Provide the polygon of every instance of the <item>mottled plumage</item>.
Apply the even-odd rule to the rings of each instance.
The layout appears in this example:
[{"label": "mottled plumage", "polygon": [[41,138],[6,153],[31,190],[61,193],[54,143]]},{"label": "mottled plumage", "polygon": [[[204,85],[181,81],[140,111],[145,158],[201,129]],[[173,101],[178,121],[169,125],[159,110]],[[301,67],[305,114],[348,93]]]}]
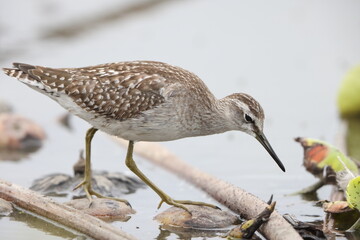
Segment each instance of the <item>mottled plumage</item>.
[{"label": "mottled plumage", "polygon": [[[14,69],[4,69],[6,74],[15,77],[29,85],[34,86],[55,97],[60,97],[62,93],[72,98],[75,103],[82,108],[97,115],[102,115],[122,121],[136,116],[142,112],[155,107],[164,102],[164,97],[161,92],[166,84],[173,84],[172,78],[169,78],[169,74],[173,74],[173,68],[164,68],[165,64],[150,62],[132,62],[130,63],[116,63],[80,68],[56,69],[17,63],[14,63]],[[184,71],[184,75],[189,73]]]},{"label": "mottled plumage", "polygon": [[[264,112],[259,103],[249,95],[241,93],[235,93],[221,99],[216,99],[199,77],[184,69],[159,62],[141,61],[134,62],[120,62],[81,68],[61,68],[57,69],[18,63],[14,63],[14,68],[3,68],[6,74],[17,79],[36,90],[52,98],[69,111],[90,123],[93,127],[88,130],[85,138],[86,146],[85,180],[77,186],[83,186],[87,196],[91,201],[91,196],[104,197],[92,189],[91,184],[90,152],[92,138],[98,129],[119,137],[129,140],[129,145],[126,160],[126,165],[161,197],[162,201],[159,206],[164,202],[188,210],[183,204],[190,204],[214,207],[214,205],[198,202],[175,200],[171,198],[152,183],[137,167],[132,157],[134,141],[166,141],[189,137],[214,134],[232,130],[237,130],[245,132],[255,137],[265,148],[284,172],[285,168],[277,156],[263,133]],[[117,200],[128,203],[122,199]]]},{"label": "mottled plumage", "polygon": [[128,140],[161,141],[171,140],[186,137],[212,134],[237,129],[236,123],[227,121],[227,117],[235,112],[237,116],[230,116],[243,119],[244,112],[239,108],[238,103],[244,102],[242,107],[248,110],[257,118],[263,119],[264,115],[261,107],[253,98],[245,94],[232,94],[227,99],[217,100],[202,81],[194,74],[181,68],[159,62],[138,61],[134,62],[127,62],[113,63],[81,68],[62,68],[58,69],[18,63],[14,63],[14,68],[4,68],[5,73],[10,76],[15,77],[29,86],[49,96],[72,113],[84,119],[97,128]]}]

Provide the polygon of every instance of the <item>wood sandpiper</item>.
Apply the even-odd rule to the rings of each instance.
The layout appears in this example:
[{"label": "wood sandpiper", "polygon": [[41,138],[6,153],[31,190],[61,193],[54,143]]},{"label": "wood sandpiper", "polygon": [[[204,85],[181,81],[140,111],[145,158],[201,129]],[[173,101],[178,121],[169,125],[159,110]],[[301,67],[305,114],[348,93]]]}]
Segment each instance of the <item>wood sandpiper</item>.
[{"label": "wood sandpiper", "polygon": [[[80,68],[51,68],[19,63],[14,63],[12,68],[3,68],[4,72],[8,75],[16,78],[30,87],[50,97],[70,112],[90,123],[93,127],[86,132],[86,166],[84,179],[77,187],[83,186],[87,196],[91,202],[92,195],[99,197],[105,197],[91,189],[91,169],[90,162],[91,142],[94,135],[98,129],[112,135],[128,140],[129,142],[126,158],[126,166],[158,194],[161,198],[160,207],[163,202],[187,210],[184,205],[188,204],[217,207],[206,203],[183,200],[174,200],[152,183],[138,168],[133,159],[133,149],[135,141],[168,141],[182,138],[215,134],[233,130],[242,131],[256,138],[269,153],[281,169],[286,170],[269,143],[263,132],[264,112],[259,103],[249,95],[242,93],[235,93],[221,99],[216,99],[201,79],[194,74],[184,69],[160,62],[148,61],[131,61],[105,64]],[[124,202],[130,204],[124,199],[115,199]]]}]

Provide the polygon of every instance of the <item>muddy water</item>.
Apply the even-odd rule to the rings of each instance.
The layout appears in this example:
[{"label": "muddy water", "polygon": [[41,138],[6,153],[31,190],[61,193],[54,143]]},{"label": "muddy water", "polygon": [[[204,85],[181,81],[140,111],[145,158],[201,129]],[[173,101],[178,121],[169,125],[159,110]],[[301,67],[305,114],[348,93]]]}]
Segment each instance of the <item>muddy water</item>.
[{"label": "muddy water", "polygon": [[[289,197],[283,196],[315,182],[314,178],[301,167],[302,151],[300,146],[293,141],[294,137],[301,136],[318,138],[334,143],[340,128],[336,107],[336,93],[339,82],[347,70],[360,61],[359,2],[320,1],[313,3],[298,1],[275,2],[259,1],[246,2],[240,1],[216,2],[198,1],[121,1],[107,0],[103,2],[83,0],[75,1],[7,1],[0,10],[0,66],[8,66],[14,61],[58,67],[83,66],[108,62],[143,59],[163,61],[186,68],[196,73],[202,78],[218,98],[234,92],[248,92],[260,101],[266,113],[265,133],[288,171],[283,174],[256,140],[242,133],[232,132],[219,135],[162,143],[180,157],[193,165],[243,188],[266,200],[273,194],[280,212],[292,214],[304,221],[323,220],[322,210],[314,206],[314,202],[297,196]],[[0,97],[12,104],[17,112],[41,124],[47,132],[47,140],[41,150],[18,162],[0,161],[0,178],[28,187],[34,179],[53,172],[72,173],[72,165],[77,160],[78,152],[83,146],[83,137],[88,125],[82,120],[75,118],[70,119],[74,129],[71,133],[60,126],[56,120],[64,111],[55,102],[14,80],[2,75],[0,81]],[[150,189],[144,189],[126,197],[137,211],[129,222],[113,224],[141,239],[153,239],[160,235],[159,225],[151,219],[159,212],[156,208],[159,199]],[[15,215],[9,218],[0,218],[0,235],[10,239],[73,239],[75,234],[36,219],[32,216],[20,217]],[[188,184],[137,157],[138,166],[166,192],[175,198],[214,202],[203,193]],[[98,134],[93,143],[93,168],[128,172],[124,165],[125,149],[120,149],[105,136]],[[325,187],[318,192],[318,199],[326,199],[330,193],[330,187]],[[167,239],[176,239],[177,235],[169,233]]]}]

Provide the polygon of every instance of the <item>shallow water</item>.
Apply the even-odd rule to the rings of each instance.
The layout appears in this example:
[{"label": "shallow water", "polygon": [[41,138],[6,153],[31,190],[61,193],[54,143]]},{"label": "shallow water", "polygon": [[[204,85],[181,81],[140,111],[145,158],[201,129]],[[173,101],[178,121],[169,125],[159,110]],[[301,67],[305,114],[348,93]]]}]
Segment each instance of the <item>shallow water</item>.
[{"label": "shallow water", "polygon": [[[279,212],[292,214],[302,221],[323,220],[323,212],[310,201],[305,200],[298,196],[290,197],[283,196],[313,183],[315,179],[302,168],[302,149],[292,138],[300,136],[318,138],[336,144],[337,134],[342,130],[336,107],[336,93],[340,81],[348,69],[360,61],[360,16],[358,12],[360,5],[359,1],[319,1],[315,2],[293,1],[229,1],[225,2],[207,1],[157,1],[144,5],[142,1],[123,1],[107,0],[102,2],[85,0],[71,1],[40,0],[32,1],[19,0],[5,2],[0,10],[0,64],[4,67],[15,61],[57,67],[77,67],[108,62],[144,59],[163,61],[189,69],[201,77],[218,98],[234,92],[248,92],[262,104],[266,114],[265,133],[287,169],[286,174],[282,172],[256,140],[242,133],[234,132],[211,136],[185,139],[162,144],[181,158],[204,171],[237,185],[265,200],[273,193]],[[34,120],[45,128],[47,139],[43,148],[22,161],[16,162],[0,161],[0,178],[28,187],[34,179],[53,172],[72,173],[72,167],[84,142],[84,134],[89,125],[78,118],[70,119],[75,131],[70,132],[61,127],[55,120],[65,111],[53,101],[5,75],[0,76],[0,98],[12,104],[16,112]],[[143,189],[126,197],[137,211],[128,223],[113,223],[140,239],[154,239],[160,234],[158,224],[151,219],[159,212],[156,208],[159,199],[150,189]],[[175,198],[203,201],[216,203],[203,193],[176,177],[137,157],[138,166],[166,192]],[[19,221],[15,218],[0,218],[0,235],[12,239],[73,239],[72,234],[61,235],[59,230],[48,230],[47,226],[37,227],[31,218]],[[93,141],[93,168],[129,172],[124,165],[125,149],[120,149],[103,134],[98,134]],[[331,187],[325,187],[318,192],[319,200],[328,198]],[[131,7],[138,4],[144,6],[135,10]],[[175,233],[165,239],[177,239]]]}]

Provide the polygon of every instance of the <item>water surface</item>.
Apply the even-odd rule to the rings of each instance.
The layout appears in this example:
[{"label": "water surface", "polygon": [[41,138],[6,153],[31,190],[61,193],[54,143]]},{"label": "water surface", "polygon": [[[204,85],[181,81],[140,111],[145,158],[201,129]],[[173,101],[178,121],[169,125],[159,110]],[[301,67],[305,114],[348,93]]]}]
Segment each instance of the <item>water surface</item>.
[{"label": "water surface", "polygon": [[[132,60],[158,60],[183,67],[199,75],[219,99],[233,92],[248,92],[262,104],[266,114],[265,133],[287,169],[284,174],[255,139],[240,132],[231,132],[219,135],[186,139],[162,143],[179,157],[204,171],[237,185],[265,200],[273,193],[279,212],[291,214],[304,221],[324,219],[322,210],[300,197],[287,197],[283,196],[315,182],[314,178],[301,167],[302,149],[292,138],[300,136],[318,138],[336,144],[336,137],[340,130],[340,125],[335,104],[337,88],[341,79],[349,68],[360,62],[360,16],[358,12],[360,5],[358,1],[318,1],[314,2],[294,1],[204,1],[154,1],[144,7],[143,1],[123,1],[107,0],[102,2],[85,0],[71,1],[40,0],[34,1],[17,0],[4,2],[0,12],[0,66],[8,66],[14,61],[57,67],[77,67],[109,62]],[[50,99],[36,92],[11,78],[2,75],[0,81],[0,97],[12,104],[17,112],[41,124],[47,133],[47,140],[41,150],[19,162],[0,161],[0,178],[28,187],[34,179],[53,172],[72,173],[72,167],[84,142],[84,134],[89,125],[80,119],[72,118],[74,132],[69,132],[57,124],[56,119],[65,111]],[[159,199],[150,189],[144,189],[126,197],[137,211],[129,222],[113,224],[141,239],[155,239],[159,234],[158,224],[151,219],[159,212],[156,208]],[[166,192],[175,198],[214,202],[203,193],[180,179],[137,157],[136,161],[141,169]],[[93,142],[93,168],[129,172],[124,165],[125,150],[118,147],[104,135],[98,133]],[[12,239],[72,239],[73,235],[67,233],[63,235],[34,226],[33,220],[15,221],[11,218],[0,218],[0,235]],[[330,193],[330,187],[325,187],[318,192],[319,199],[327,199]],[[139,4],[143,7],[133,10],[132,6]],[[166,239],[178,239],[174,233]],[[65,29],[76,29],[73,33]]]}]

